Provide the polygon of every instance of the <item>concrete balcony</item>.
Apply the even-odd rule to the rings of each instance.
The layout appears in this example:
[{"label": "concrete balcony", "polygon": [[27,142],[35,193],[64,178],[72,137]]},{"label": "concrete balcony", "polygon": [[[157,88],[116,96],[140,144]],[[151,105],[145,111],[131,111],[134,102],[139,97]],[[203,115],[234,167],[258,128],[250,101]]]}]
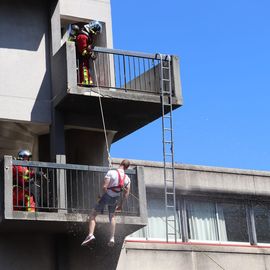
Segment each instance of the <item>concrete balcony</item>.
[{"label": "concrete balcony", "polygon": [[[0,196],[1,208],[1,218],[0,231],[15,229],[24,229],[34,231],[41,229],[50,232],[66,231],[71,226],[78,226],[87,227],[88,216],[95,204],[99,195],[102,194],[101,188],[101,184],[108,168],[104,167],[80,165],[68,164],[61,164],[42,162],[13,160],[11,156],[5,156],[1,163],[1,192]],[[146,225],[147,219],[146,209],[145,188],[143,176],[143,167],[137,167],[126,171],[131,180],[131,194],[125,204],[122,212],[117,215],[117,221],[122,237],[131,233]],[[35,208],[33,212],[27,211],[29,209],[25,202],[19,200],[18,191],[22,191],[25,195],[29,193],[34,196],[35,204]],[[32,173],[30,180],[22,185],[19,184],[20,178],[18,170],[18,166],[27,167]],[[107,226],[108,222],[108,216],[106,210],[103,215],[99,215],[97,221],[101,224],[101,228],[97,228],[97,236],[100,232],[104,233],[102,225]]]},{"label": "concrete balcony", "polygon": [[53,107],[65,113],[65,126],[92,128],[101,129],[103,124],[97,116],[100,111],[99,97],[101,97],[106,123],[107,130],[116,131],[113,141],[116,141],[153,121],[161,116],[160,83],[160,70],[161,56],[163,62],[170,66],[171,74],[171,83],[173,96],[172,100],[173,108],[174,109],[182,105],[179,61],[176,56],[167,57],[156,54],[148,54],[97,47],[94,50],[96,57],[95,61],[90,60],[89,68],[93,83],[90,85],[82,85],[78,80],[79,75],[78,62],[76,59],[76,50],[74,42],[66,42],[53,57],[52,63],[53,99]]}]

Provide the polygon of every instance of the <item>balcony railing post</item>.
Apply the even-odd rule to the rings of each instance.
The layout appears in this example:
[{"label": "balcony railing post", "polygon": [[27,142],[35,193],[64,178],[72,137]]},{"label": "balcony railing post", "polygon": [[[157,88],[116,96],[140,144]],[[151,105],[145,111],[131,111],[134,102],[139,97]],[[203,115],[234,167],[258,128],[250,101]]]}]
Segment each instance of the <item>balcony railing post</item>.
[{"label": "balcony railing post", "polygon": [[68,90],[70,93],[74,92],[77,86],[77,76],[78,78],[77,69],[76,50],[75,43],[73,42],[67,42],[66,45],[66,56],[67,74],[67,78]]},{"label": "balcony railing post", "polygon": [[140,217],[142,222],[147,223],[147,209],[146,196],[146,192],[144,178],[144,167],[140,166],[137,166],[137,175],[138,185],[139,203]]},{"label": "balcony railing post", "polygon": [[[66,171],[63,169],[57,169],[57,189],[58,195],[57,193],[58,201],[58,212],[65,213],[67,212],[67,190]],[[57,155],[56,158],[56,162],[61,164],[65,164],[66,162],[65,156],[63,155]]]},{"label": "balcony railing post", "polygon": [[175,96],[178,101],[182,103],[182,91],[181,86],[180,71],[180,67],[179,58],[176,56],[171,56],[171,67],[172,73],[171,73],[173,96]]},{"label": "balcony railing post", "polygon": [[5,218],[10,217],[12,216],[13,210],[13,186],[12,167],[12,157],[10,156],[4,156],[4,208]]}]

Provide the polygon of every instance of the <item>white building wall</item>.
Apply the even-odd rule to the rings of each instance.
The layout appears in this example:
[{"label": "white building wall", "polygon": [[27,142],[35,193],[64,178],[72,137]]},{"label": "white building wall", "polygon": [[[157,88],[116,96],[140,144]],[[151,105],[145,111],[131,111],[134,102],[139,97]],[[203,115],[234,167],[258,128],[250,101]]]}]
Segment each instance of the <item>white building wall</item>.
[{"label": "white building wall", "polygon": [[60,0],[60,12],[61,18],[73,20],[75,22],[78,20],[86,21],[91,20],[97,20],[105,23],[106,33],[106,41],[108,49],[113,47],[112,29],[111,12],[110,0],[80,0],[76,1],[72,0]]},{"label": "white building wall", "polygon": [[50,123],[50,108],[51,90],[50,85],[49,40],[48,34],[49,24],[47,2],[31,0],[26,1],[10,0],[2,0],[0,3],[0,66],[0,98],[1,102],[0,111],[0,119],[40,122],[46,123]]}]

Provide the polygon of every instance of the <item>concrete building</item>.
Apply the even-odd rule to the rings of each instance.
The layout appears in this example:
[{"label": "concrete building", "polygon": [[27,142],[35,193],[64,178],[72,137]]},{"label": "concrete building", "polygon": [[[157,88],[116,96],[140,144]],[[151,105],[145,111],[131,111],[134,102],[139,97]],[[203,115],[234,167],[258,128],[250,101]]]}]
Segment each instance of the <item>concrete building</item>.
[{"label": "concrete building", "polygon": [[148,215],[148,226],[128,237],[123,247],[117,269],[139,269],[143,264],[143,269],[228,269],[232,270],[241,268],[246,269],[268,269],[270,264],[269,241],[269,216],[269,192],[270,172],[223,168],[176,164],[176,189],[178,221],[177,238],[177,244],[172,240],[168,243],[166,242],[164,192],[162,172],[164,164],[156,162],[132,161],[138,165],[143,166],[147,197]]},{"label": "concrete building", "polygon": [[[164,222],[164,188],[162,164],[143,161],[132,161],[132,168],[127,172],[132,181],[132,193],[118,218],[116,246],[111,250],[106,244],[108,236],[108,215],[99,215],[96,232],[97,246],[92,251],[79,246],[87,231],[88,214],[101,191],[100,186],[109,164],[107,149],[113,143],[162,116],[160,92],[163,74],[160,67],[165,64],[172,92],[172,99],[167,98],[173,109],[180,107],[182,102],[179,61],[176,56],[166,56],[113,49],[112,26],[109,0],[55,0],[37,1],[1,0],[0,5],[0,82],[0,156],[1,160],[0,175],[1,182],[0,197],[1,208],[0,217],[0,269],[48,269],[52,270],[87,269],[148,269],[152,268],[187,269],[238,269],[240,265],[248,269],[269,269],[269,252],[267,246],[269,242],[269,172],[249,171],[181,165],[176,165],[175,181],[176,185],[177,241],[166,242]],[[99,19],[104,29],[95,42],[96,61],[90,61],[90,72],[93,79],[93,85],[78,85],[78,61],[75,43],[68,41],[69,24],[84,24]],[[19,177],[18,166],[31,168],[33,175],[27,186],[22,186],[23,192],[31,191],[35,197],[35,211],[31,212],[26,204],[21,205],[16,198]],[[29,162],[13,159],[23,147],[33,152],[33,161]],[[105,132],[100,110],[103,110],[106,127]],[[113,163],[116,167],[120,160],[114,159]],[[170,109],[165,106],[165,114]]]}]

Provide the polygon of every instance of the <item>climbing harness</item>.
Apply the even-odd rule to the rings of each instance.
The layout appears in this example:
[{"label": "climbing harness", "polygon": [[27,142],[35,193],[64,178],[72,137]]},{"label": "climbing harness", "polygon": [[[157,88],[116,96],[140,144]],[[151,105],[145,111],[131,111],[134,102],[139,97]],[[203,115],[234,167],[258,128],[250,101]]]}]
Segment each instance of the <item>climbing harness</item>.
[{"label": "climbing harness", "polygon": [[118,184],[117,186],[113,186],[108,188],[109,189],[116,193],[119,193],[125,190],[125,189],[128,184],[125,186],[124,187],[124,183],[126,176],[126,174],[124,174],[123,179],[121,176],[119,170],[116,170],[118,174]]}]

